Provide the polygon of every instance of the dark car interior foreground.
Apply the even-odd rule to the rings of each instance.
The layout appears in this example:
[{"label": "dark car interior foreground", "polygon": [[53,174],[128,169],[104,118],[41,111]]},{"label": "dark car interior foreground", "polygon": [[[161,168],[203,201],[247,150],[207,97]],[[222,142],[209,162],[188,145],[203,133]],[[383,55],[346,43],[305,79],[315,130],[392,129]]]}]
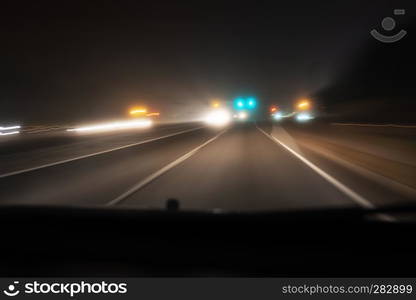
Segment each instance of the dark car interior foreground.
[{"label": "dark car interior foreground", "polygon": [[412,238],[416,227],[415,222],[391,221],[392,216],[415,210],[407,207],[375,211],[364,211],[360,209],[336,210],[321,210],[302,212],[238,213],[185,212],[172,210],[160,211],[144,211],[121,209],[84,209],[44,207],[6,207],[0,211],[1,233],[3,239],[0,271],[2,276],[165,276],[184,277],[195,276],[302,277],[314,276],[327,277],[414,276],[416,271],[413,257],[416,247]]}]

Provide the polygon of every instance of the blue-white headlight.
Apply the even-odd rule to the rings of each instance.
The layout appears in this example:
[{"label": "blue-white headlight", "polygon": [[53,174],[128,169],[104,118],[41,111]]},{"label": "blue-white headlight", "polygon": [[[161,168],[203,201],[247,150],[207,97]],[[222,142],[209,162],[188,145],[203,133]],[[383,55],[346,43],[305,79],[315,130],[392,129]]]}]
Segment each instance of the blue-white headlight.
[{"label": "blue-white headlight", "polygon": [[305,122],[310,120],[314,118],[308,113],[300,113],[296,115],[296,120],[300,122]]}]

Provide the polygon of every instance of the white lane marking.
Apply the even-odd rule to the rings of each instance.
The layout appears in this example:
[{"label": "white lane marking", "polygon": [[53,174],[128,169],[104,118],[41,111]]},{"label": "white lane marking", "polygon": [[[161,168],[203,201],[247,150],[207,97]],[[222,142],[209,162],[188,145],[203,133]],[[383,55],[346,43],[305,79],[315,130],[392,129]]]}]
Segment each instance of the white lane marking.
[{"label": "white lane marking", "polygon": [[135,143],[130,144],[102,151],[97,152],[76,157],[64,160],[46,164],[30,168],[15,171],[3,174],[0,175],[0,179],[16,175],[33,171],[62,164],[95,156],[127,148],[144,144],[171,137],[189,132],[198,130],[205,127],[201,127],[193,128],[177,132],[159,137],[149,139]]},{"label": "white lane marking", "polygon": [[295,156],[326,180],[334,186],[343,193],[352,199],[361,206],[367,208],[374,209],[375,207],[371,202],[355,192],[351,189],[327,173],[314,164],[304,157],[286,145],[276,138],[268,134],[256,125],[257,129],[273,141],[284,148]]},{"label": "white lane marking", "polygon": [[388,127],[405,128],[416,128],[416,125],[407,125],[389,124],[377,124],[359,123],[331,123],[331,125],[340,126],[350,126],[369,127]]},{"label": "white lane marking", "polygon": [[403,183],[397,181],[393,179],[377,173],[370,170],[357,164],[354,164],[340,157],[336,156],[334,152],[329,151],[322,147],[314,145],[304,142],[299,142],[303,147],[307,148],[311,151],[327,158],[334,162],[355,172],[371,180],[381,184],[387,186],[391,189],[408,197],[412,197],[416,199],[416,189]]},{"label": "white lane marking", "polygon": [[173,168],[186,160],[192,156],[196,153],[201,149],[218,138],[229,129],[225,129],[212,138],[190,151],[172,162],[155,172],[133,186],[128,190],[116,198],[112,200],[105,205],[109,206],[116,205],[147,185]]}]

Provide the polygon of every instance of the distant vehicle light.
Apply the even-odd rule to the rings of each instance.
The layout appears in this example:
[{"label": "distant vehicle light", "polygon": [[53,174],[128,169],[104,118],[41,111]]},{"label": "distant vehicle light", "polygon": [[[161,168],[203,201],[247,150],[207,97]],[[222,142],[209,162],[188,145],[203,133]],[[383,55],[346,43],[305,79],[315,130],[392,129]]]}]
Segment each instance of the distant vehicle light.
[{"label": "distant vehicle light", "polygon": [[134,116],[135,115],[140,115],[145,114],[147,113],[147,109],[143,108],[134,108],[130,110],[129,113],[129,114]]},{"label": "distant vehicle light", "polygon": [[114,122],[110,123],[100,124],[82,127],[77,128],[67,129],[67,131],[74,132],[101,132],[119,130],[127,129],[142,128],[150,127],[152,125],[152,121],[149,119],[140,119],[142,120],[124,121]]},{"label": "distant vehicle light", "polygon": [[239,120],[244,120],[248,118],[248,116],[247,112],[240,112],[237,116]]},{"label": "distant vehicle light", "polygon": [[218,108],[222,105],[221,104],[219,100],[213,100],[211,104],[212,107],[214,108]]},{"label": "distant vehicle light", "polygon": [[277,112],[273,114],[273,119],[276,120],[280,120],[284,117],[283,116],[281,112]]},{"label": "distant vehicle light", "polygon": [[302,122],[308,121],[314,118],[308,113],[301,113],[296,115],[296,119],[297,121]]},{"label": "distant vehicle light", "polygon": [[208,125],[215,126],[224,126],[231,122],[231,116],[229,112],[225,110],[217,110],[209,113],[207,115],[205,119],[205,121]]}]

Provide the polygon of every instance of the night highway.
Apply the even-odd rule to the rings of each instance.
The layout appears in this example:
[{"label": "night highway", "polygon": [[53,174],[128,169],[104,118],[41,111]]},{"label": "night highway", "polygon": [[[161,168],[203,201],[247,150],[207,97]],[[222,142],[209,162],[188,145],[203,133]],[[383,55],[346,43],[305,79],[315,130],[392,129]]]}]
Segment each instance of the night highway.
[{"label": "night highway", "polygon": [[[145,287],[155,292],[173,292],[163,299],[179,299],[173,277],[214,279],[242,277],[250,283],[269,278],[281,279],[271,297],[341,294],[383,296],[384,294],[416,296],[416,244],[413,237],[416,230],[416,39],[416,4],[415,0],[343,1],[188,1],[176,0],[142,1],[136,0],[102,1],[4,1],[0,3],[0,197],[0,296],[51,294],[78,299],[78,294],[115,294],[136,299],[157,299],[131,292]],[[154,286],[132,281],[142,278],[164,278]],[[243,293],[257,299],[260,291]],[[59,279],[66,280],[69,285],[49,282]],[[197,280],[184,289],[198,288]],[[241,291],[250,284],[240,283]],[[68,292],[74,285],[80,290]],[[335,278],[345,285],[335,285]],[[312,287],[318,292],[304,292]],[[314,279],[325,280],[324,286]],[[221,299],[212,295],[205,298]]]},{"label": "night highway", "polygon": [[[2,142],[0,185],[0,196],[3,204],[31,204],[93,206],[129,206],[142,209],[164,209],[167,199],[178,199],[181,208],[186,210],[263,211],[357,206],[367,208],[408,203],[416,196],[416,155],[412,139],[416,131],[415,127],[393,128],[391,135],[387,138],[380,134],[379,128],[320,124],[281,124],[248,121],[234,123],[219,127],[210,127],[202,123],[179,124],[159,126],[151,129],[141,129],[120,133],[104,133],[75,136],[67,132],[62,132],[22,136]],[[397,150],[386,153],[385,148],[393,145]],[[338,134],[349,135],[342,140]]]}]

